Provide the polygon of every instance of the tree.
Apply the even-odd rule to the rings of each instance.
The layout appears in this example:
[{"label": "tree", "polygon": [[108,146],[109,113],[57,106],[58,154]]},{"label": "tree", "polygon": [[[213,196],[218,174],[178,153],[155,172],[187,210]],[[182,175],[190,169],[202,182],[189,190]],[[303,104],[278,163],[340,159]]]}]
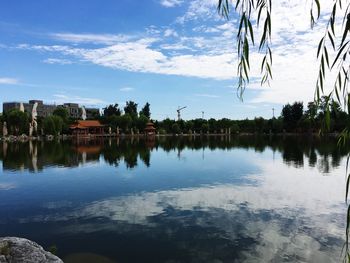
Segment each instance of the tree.
[{"label": "tree", "polygon": [[231,125],[231,132],[232,134],[236,134],[239,133],[239,129],[240,131],[238,124],[234,123]]},{"label": "tree", "polygon": [[28,114],[17,109],[13,109],[11,110],[5,114],[4,119],[7,123],[7,124],[10,129],[10,133],[15,134],[13,135],[27,134],[29,129],[29,118]]},{"label": "tree", "polygon": [[189,121],[185,122],[185,129],[187,132],[191,132],[189,131],[193,132],[193,129],[194,125],[193,121]]},{"label": "tree", "polygon": [[290,105],[291,104],[284,105],[282,109],[282,115],[284,123],[286,129],[295,129],[297,126],[298,121],[302,118],[303,114],[303,103],[301,102],[294,102],[294,104]]},{"label": "tree", "polygon": [[308,119],[314,120],[317,115],[318,109],[318,108],[315,102],[309,102],[307,106],[307,110],[306,110],[305,114]]},{"label": "tree", "polygon": [[212,119],[209,119],[208,124],[209,122],[209,128],[212,133],[216,133],[218,128],[217,125],[217,120],[214,119],[214,118],[210,118]]},{"label": "tree", "polygon": [[103,113],[105,117],[109,117],[113,115],[120,116],[121,114],[121,109],[120,111],[119,107],[117,103],[113,105],[112,104],[107,106],[106,108],[103,108]]},{"label": "tree", "polygon": [[177,134],[179,134],[181,131],[179,126],[178,123],[173,123],[173,124],[171,128],[172,133]]},{"label": "tree", "polygon": [[68,122],[69,117],[69,113],[67,109],[63,107],[58,107],[53,111],[53,115],[61,117],[64,122]]},{"label": "tree", "polygon": [[130,115],[129,114],[125,114],[121,116],[120,115],[119,121],[119,125],[123,130],[124,132],[128,132],[131,124],[132,123],[132,119]]},{"label": "tree", "polygon": [[147,118],[150,119],[151,115],[150,110],[150,104],[147,102],[141,110],[139,114],[140,116],[143,115]]},{"label": "tree", "polygon": [[167,118],[166,119],[162,121],[161,126],[166,132],[167,133],[171,133],[172,131],[172,125],[174,124],[174,120],[169,120],[171,119]]},{"label": "tree", "polygon": [[298,122],[301,118],[303,115],[303,103],[301,102],[294,102],[291,108],[292,113],[293,121]]},{"label": "tree", "polygon": [[56,115],[46,117],[43,121],[43,126],[45,134],[53,135],[57,136],[58,135],[62,132],[63,125],[63,121],[61,117]]},{"label": "tree", "polygon": [[137,106],[139,105],[132,101],[127,101],[125,106],[124,109],[125,114],[129,114],[133,119],[136,118],[138,113],[137,112]]},{"label": "tree", "polygon": [[121,117],[122,116],[113,115],[111,117],[110,115],[107,119],[107,121],[108,125],[113,129],[111,130],[116,130],[117,127],[120,126],[121,120],[120,121]]},{"label": "tree", "polygon": [[0,113],[0,136],[3,136],[3,127],[4,117],[2,113]]},{"label": "tree", "polygon": [[141,132],[143,132],[146,127],[146,125],[149,119],[144,115],[142,113],[136,120],[136,121],[135,125],[137,129]]},{"label": "tree", "polygon": [[256,132],[263,133],[265,128],[265,122],[264,118],[260,117],[259,118],[255,118],[254,120],[255,124]]},{"label": "tree", "polygon": [[63,107],[58,107],[54,110],[53,115],[56,116],[57,116],[61,118],[62,120],[62,127],[60,132],[67,134],[69,131],[69,113],[67,109]]},{"label": "tree", "polygon": [[203,123],[201,127],[201,132],[206,133],[209,131],[209,127],[208,123]]},{"label": "tree", "polygon": [[342,111],[341,107],[339,103],[333,100],[332,101],[332,102],[330,106],[330,110],[331,118],[336,119],[337,119],[342,112]]}]

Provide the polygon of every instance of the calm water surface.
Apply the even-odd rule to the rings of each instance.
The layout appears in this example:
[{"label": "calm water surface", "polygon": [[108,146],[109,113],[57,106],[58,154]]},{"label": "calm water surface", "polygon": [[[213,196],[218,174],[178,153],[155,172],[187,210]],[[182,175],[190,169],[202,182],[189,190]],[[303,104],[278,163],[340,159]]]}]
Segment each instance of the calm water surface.
[{"label": "calm water surface", "polygon": [[346,149],[338,150],[335,139],[322,140],[315,138],[240,137],[236,138],[215,137],[199,138],[162,138],[151,141],[126,139],[122,140],[4,143],[0,144],[0,236],[20,236],[34,240],[47,248],[55,244],[59,256],[67,262],[340,262],[345,233],[346,207],[344,202]]}]

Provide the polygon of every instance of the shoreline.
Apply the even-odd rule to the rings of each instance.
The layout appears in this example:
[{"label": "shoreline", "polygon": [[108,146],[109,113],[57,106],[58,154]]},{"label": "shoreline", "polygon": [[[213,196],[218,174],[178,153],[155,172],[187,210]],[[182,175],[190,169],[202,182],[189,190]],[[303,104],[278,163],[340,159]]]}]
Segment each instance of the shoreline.
[{"label": "shoreline", "polygon": [[270,137],[279,136],[299,136],[306,137],[304,136],[317,137],[338,137],[340,133],[330,133],[322,135],[318,133],[292,133],[288,132],[284,133],[248,133],[243,133],[232,134],[222,133],[212,133],[180,134],[157,134],[153,135],[139,134],[108,134],[80,136],[72,135],[60,135],[56,136],[50,135],[31,137],[24,135],[16,136],[12,135],[5,137],[0,137],[0,142],[16,142],[39,141],[67,140],[76,139],[96,139],[119,138],[145,138],[149,139],[167,137],[224,137],[247,136],[272,136]]}]

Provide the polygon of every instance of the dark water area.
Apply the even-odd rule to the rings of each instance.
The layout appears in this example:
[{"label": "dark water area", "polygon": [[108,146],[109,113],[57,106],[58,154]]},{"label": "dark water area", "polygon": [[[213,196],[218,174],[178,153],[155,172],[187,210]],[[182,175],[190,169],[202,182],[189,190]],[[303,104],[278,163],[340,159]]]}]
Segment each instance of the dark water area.
[{"label": "dark water area", "polygon": [[344,201],[345,191],[345,170],[348,148],[339,149],[335,139],[322,139],[314,137],[268,137],[243,136],[239,137],[185,137],[145,139],[120,139],[10,143],[0,142],[0,236],[20,236],[36,241],[46,249],[53,245],[57,246],[57,255],[67,262],[338,262],[342,260],[341,251],[345,240],[346,206]]}]

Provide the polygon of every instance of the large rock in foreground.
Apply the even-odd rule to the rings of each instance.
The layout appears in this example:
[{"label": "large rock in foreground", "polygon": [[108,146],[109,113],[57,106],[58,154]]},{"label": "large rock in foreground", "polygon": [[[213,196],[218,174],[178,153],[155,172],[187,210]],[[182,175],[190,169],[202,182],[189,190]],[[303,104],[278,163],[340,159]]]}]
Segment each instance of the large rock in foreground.
[{"label": "large rock in foreground", "polygon": [[0,239],[0,263],[11,263],[63,263],[63,261],[54,255],[49,252],[45,251],[41,246],[34,242],[27,239],[14,237],[5,237]]}]

